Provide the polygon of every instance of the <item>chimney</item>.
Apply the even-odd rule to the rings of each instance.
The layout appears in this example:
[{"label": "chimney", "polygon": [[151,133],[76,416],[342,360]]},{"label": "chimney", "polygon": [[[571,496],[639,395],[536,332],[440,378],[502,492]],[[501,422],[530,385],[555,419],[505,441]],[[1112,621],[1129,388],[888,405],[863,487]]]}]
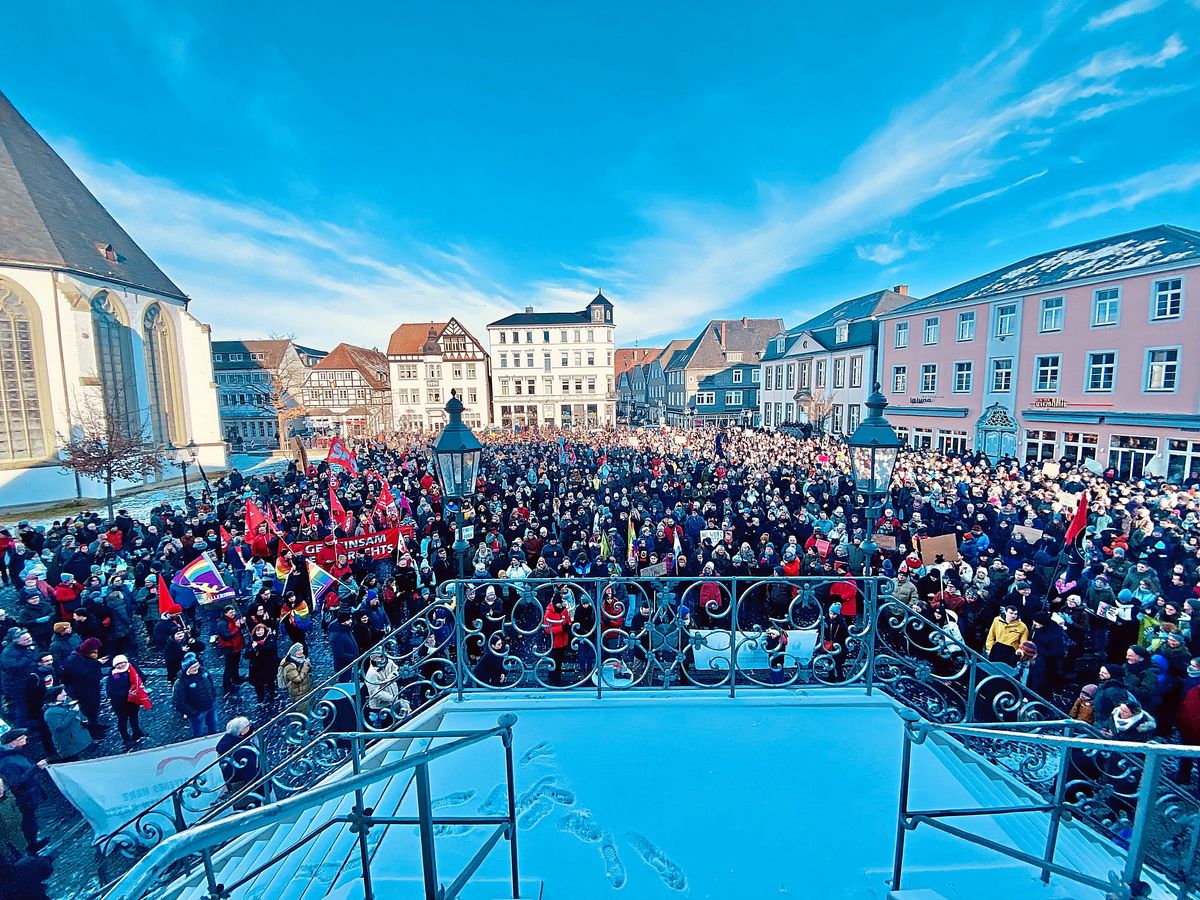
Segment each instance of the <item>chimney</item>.
[{"label": "chimney", "polygon": [[726,324],[723,320],[720,325],[720,344],[724,350],[726,343]]},{"label": "chimney", "polygon": [[525,313],[528,314],[533,314],[534,310],[534,306],[526,306],[525,309]]},{"label": "chimney", "polygon": [[893,287],[893,292],[902,295],[907,296],[909,292],[909,286],[906,284],[898,284]]}]

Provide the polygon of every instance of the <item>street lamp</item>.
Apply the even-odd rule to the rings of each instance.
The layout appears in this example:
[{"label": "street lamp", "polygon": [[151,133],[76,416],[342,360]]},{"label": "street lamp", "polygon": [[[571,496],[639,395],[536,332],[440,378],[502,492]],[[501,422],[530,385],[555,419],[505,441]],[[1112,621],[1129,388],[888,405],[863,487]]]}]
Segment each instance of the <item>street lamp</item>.
[{"label": "street lamp", "polygon": [[197,461],[199,448],[193,439],[184,447],[177,447],[172,443],[168,443],[166,447],[167,454],[181,469],[186,502],[190,503],[191,499],[187,475],[187,467]]},{"label": "street lamp", "polygon": [[851,467],[857,491],[865,495],[867,503],[867,537],[862,548],[868,557],[868,568],[877,548],[872,539],[878,512],[876,500],[882,501],[889,491],[892,475],[902,443],[883,414],[888,403],[881,391],[881,386],[877,381],[865,404],[869,413],[847,441],[851,456]]},{"label": "street lamp", "polygon": [[462,508],[463,504],[474,492],[475,482],[480,470],[482,447],[472,430],[462,422],[463,404],[457,397],[457,392],[452,390],[450,399],[445,408],[448,418],[434,446],[434,459],[443,496],[458,501],[456,525],[456,540],[453,547],[458,563],[458,575],[460,579],[465,577],[465,557],[468,547],[465,532],[465,519]]}]

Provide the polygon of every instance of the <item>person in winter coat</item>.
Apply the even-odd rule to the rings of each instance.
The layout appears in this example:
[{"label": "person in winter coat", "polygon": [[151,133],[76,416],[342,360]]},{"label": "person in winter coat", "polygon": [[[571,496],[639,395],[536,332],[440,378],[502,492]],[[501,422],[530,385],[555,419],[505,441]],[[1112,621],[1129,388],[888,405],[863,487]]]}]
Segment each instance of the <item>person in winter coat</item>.
[{"label": "person in winter coat", "polygon": [[383,650],[375,650],[371,655],[364,673],[364,680],[367,691],[367,715],[376,728],[395,723],[396,714],[406,716],[411,709],[405,700],[400,710],[395,707],[400,699],[399,670],[397,663],[389,658]]},{"label": "person in winter coat", "polygon": [[224,663],[222,682],[222,692],[227,695],[233,693],[243,682],[240,673],[241,654],[245,647],[245,638],[244,633],[245,619],[239,616],[237,608],[231,605],[225,608],[222,618],[216,625],[214,637],[216,646],[222,656]]},{"label": "person in winter coat", "polygon": [[82,642],[81,638],[74,633],[70,622],[56,622],[53,627],[54,635],[49,644],[49,651],[54,658],[56,671],[61,679],[62,665],[78,648]]},{"label": "person in winter coat", "polygon": [[180,624],[177,630],[170,635],[163,649],[163,653],[166,666],[166,673],[169,683],[173,686],[176,682],[182,668],[183,660],[187,655],[191,654],[201,658],[205,648],[202,642],[193,636],[189,626],[185,624]]},{"label": "person in winter coat", "polygon": [[4,896],[10,900],[47,900],[44,883],[51,874],[51,864],[49,859],[28,852],[22,829],[22,811],[16,796],[0,778],[0,884],[4,885]]},{"label": "person in winter coat", "polygon": [[63,666],[62,681],[68,693],[78,704],[80,710],[88,720],[89,731],[95,736],[102,735],[104,728],[100,721],[101,693],[101,684],[103,679],[102,664],[99,658],[101,643],[97,638],[89,638],[82,642],[77,651],[67,659]]},{"label": "person in winter coat", "polygon": [[1051,698],[1061,685],[1066,651],[1065,632],[1049,613],[1041,612],[1033,616],[1033,630],[1032,639],[1037,648],[1037,655],[1030,669],[1030,675],[1028,683],[1030,690],[1042,697]]},{"label": "person in winter coat", "polygon": [[1110,663],[1101,666],[1099,672],[1099,686],[1092,699],[1096,724],[1101,726],[1110,719],[1116,707],[1133,698],[1124,681],[1124,667],[1118,664]]},{"label": "person in winter coat", "polygon": [[1019,619],[1018,608],[1014,605],[1010,604],[1003,607],[999,616],[993,621],[985,641],[985,650],[990,660],[1016,665],[1016,652],[1022,643],[1029,639],[1028,627]]},{"label": "person in winter coat", "polygon": [[1125,682],[1128,689],[1144,708],[1152,703],[1158,686],[1159,671],[1152,661],[1148,648],[1134,644],[1126,652]]},{"label": "person in winter coat", "polygon": [[36,763],[30,762],[23,752],[27,742],[27,731],[19,728],[11,728],[0,735],[0,776],[6,789],[13,793],[21,813],[21,829],[30,853],[37,853],[47,842],[39,839],[36,812],[39,804],[46,796],[38,780],[38,772],[46,770],[47,762],[44,758]]},{"label": "person in winter coat", "polygon": [[144,737],[139,722],[140,710],[150,708],[150,700],[141,675],[124,655],[115,655],[112,661],[112,669],[105,681],[106,693],[118,723],[118,728],[127,749]]},{"label": "person in winter coat", "polygon": [[[261,775],[259,748],[252,742],[246,740],[252,732],[250,720],[242,715],[230,720],[216,747],[217,754],[220,759],[220,766],[228,795],[234,795],[255,784]],[[232,803],[235,810],[248,809],[257,803],[265,789],[265,785],[257,785],[254,790]]]},{"label": "person in winter coat", "polygon": [[16,611],[16,617],[17,623],[31,634],[36,644],[41,647],[46,647],[50,643],[52,632],[52,624],[56,616],[56,612],[52,604],[45,599],[39,591],[27,595],[19,605]]},{"label": "person in winter coat", "polygon": [[[1181,699],[1176,712],[1176,723],[1180,733],[1182,743],[1194,746],[1200,746],[1200,656],[1191,660],[1186,671],[1186,676],[1181,689]],[[1190,784],[1193,776],[1194,760],[1188,756],[1180,759],[1177,781],[1181,784]]]},{"label": "person in winter coat", "polygon": [[290,641],[301,644],[307,649],[307,637],[312,625],[312,619],[310,607],[306,601],[298,597],[294,591],[289,591],[283,595],[279,618],[284,631]]},{"label": "person in winter coat", "polygon": [[353,613],[349,608],[343,607],[338,610],[337,621],[331,625],[328,634],[330,650],[332,654],[334,671],[339,672],[349,667],[359,656],[359,646],[355,638],[353,628]]},{"label": "person in winter coat", "polygon": [[86,726],[86,720],[74,702],[69,699],[61,685],[54,685],[47,693],[43,713],[51,738],[52,747],[60,761],[69,761],[75,758],[92,744],[93,739]]},{"label": "person in winter coat", "polygon": [[248,679],[254,688],[259,703],[275,700],[277,675],[279,665],[277,635],[266,624],[257,624],[251,631],[249,645],[245,652],[248,663]]},{"label": "person in winter coat", "polygon": [[1095,714],[1092,700],[1099,687],[1095,684],[1087,684],[1082,687],[1069,712],[1070,718],[1089,724],[1095,724]]},{"label": "person in winter coat", "polygon": [[549,655],[555,665],[549,675],[549,683],[553,685],[561,685],[566,653],[571,639],[571,629],[572,621],[570,613],[561,595],[555,597],[545,610],[542,623],[543,629],[550,636],[551,644]]},{"label": "person in winter coat", "polygon": [[280,682],[287,690],[292,702],[297,702],[306,696],[312,689],[312,667],[307,655],[303,644],[296,642],[290,648],[287,655],[281,664],[278,677]]},{"label": "person in winter coat", "polygon": [[182,671],[174,689],[174,706],[188,721],[193,737],[201,737],[217,733],[215,712],[216,690],[211,676],[202,666],[199,659],[193,654],[189,654],[182,660]]},{"label": "person in winter coat", "polygon": [[3,693],[9,709],[10,720],[16,727],[24,727],[33,720],[33,710],[29,708],[27,689],[28,679],[37,668],[40,655],[35,647],[32,635],[27,630],[17,629],[0,654],[0,675],[3,681]]},{"label": "person in winter coat", "polygon": [[1101,731],[1119,740],[1143,742],[1153,739],[1156,729],[1156,723],[1152,715],[1148,712],[1135,700],[1131,699],[1120,705],[1115,709],[1108,725]]},{"label": "person in winter coat", "polygon": [[504,660],[509,650],[502,631],[497,631],[491,635],[487,646],[481,658],[476,664],[473,671],[474,678],[481,684],[494,687],[500,687],[506,682],[507,676],[504,670]]}]

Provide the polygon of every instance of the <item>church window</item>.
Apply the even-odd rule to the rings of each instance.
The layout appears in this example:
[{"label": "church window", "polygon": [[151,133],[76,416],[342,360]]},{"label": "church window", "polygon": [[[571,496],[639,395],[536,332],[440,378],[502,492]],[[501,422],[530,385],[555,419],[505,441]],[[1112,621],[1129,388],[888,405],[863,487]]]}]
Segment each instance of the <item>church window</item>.
[{"label": "church window", "polygon": [[39,368],[31,308],[0,281],[0,461],[37,459],[45,457],[47,450],[42,404],[38,384]]}]

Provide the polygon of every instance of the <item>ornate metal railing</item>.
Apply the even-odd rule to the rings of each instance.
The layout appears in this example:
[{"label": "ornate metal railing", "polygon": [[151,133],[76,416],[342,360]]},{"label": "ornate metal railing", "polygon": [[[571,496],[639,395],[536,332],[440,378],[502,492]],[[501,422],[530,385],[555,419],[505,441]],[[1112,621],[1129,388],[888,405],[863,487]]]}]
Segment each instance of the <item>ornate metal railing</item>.
[{"label": "ornate metal railing", "polygon": [[[256,778],[237,785],[236,762],[224,761],[226,780],[216,763],[108,837],[104,845],[132,857],[168,835],[240,810],[296,794],[348,759],[353,748],[330,732],[386,733],[402,722],[411,710],[450,694],[523,690],[594,692],[596,696],[647,689],[739,690],[859,686],[869,692],[879,687],[935,724],[1061,722],[1067,713],[1028,689],[1020,670],[989,661],[968,646],[961,635],[944,629],[892,595],[893,583],[883,578],[615,578],[469,579],[441,584],[438,601],[404,624],[353,665],[253,735],[254,744],[269,762]],[[1126,839],[1132,796],[1143,762],[1138,754],[1106,750],[1103,759],[1076,778],[1066,800],[1072,811],[1117,844]],[[1187,849],[1200,815],[1196,799],[1163,782],[1163,818],[1145,852],[1152,865],[1185,885],[1191,883],[1197,866]],[[1049,799],[1060,783],[1053,762],[1032,745],[968,737],[963,742]],[[1099,732],[1080,723],[1076,734],[1100,738]]]},{"label": "ornate metal railing", "polygon": [[[345,828],[356,836],[364,900],[375,898],[372,882],[372,853],[367,839],[371,828],[415,824],[420,839],[423,891],[426,900],[452,900],[459,895],[501,839],[508,842],[512,897],[519,896],[520,887],[513,749],[513,727],[518,719],[513,714],[502,714],[493,728],[465,731],[443,730],[398,732],[384,735],[349,732],[338,736],[356,743],[366,739],[448,741],[440,746],[430,746],[367,770],[356,769],[345,779],[314,787],[261,809],[248,810],[177,833],[151,849],[120,879],[100,893],[108,900],[137,900],[160,887],[176,873],[178,864],[197,859],[203,863],[208,898],[227,898],[334,828]],[[491,814],[467,817],[451,814],[435,815],[436,801],[431,797],[429,765],[437,759],[497,736],[503,743],[506,779]],[[255,829],[296,821],[299,814],[350,795],[354,796],[353,806],[342,814],[309,820],[298,837],[267,855],[233,880],[219,882],[213,859],[215,850]],[[439,878],[435,843],[439,827],[490,827],[481,846],[448,886]],[[365,789],[410,771],[414,773],[416,816],[383,815],[364,805]]]},{"label": "ornate metal railing", "polygon": [[[901,762],[901,783],[891,890],[901,890],[906,834],[924,825],[1037,867],[1045,884],[1053,873],[1120,898],[1144,895],[1132,893],[1153,850],[1169,849],[1172,859],[1189,860],[1193,868],[1200,838],[1200,816],[1179,810],[1177,792],[1163,789],[1163,762],[1169,758],[1200,758],[1200,747],[1128,742],[1078,735],[1080,723],[1068,719],[1052,722],[945,725],[920,720],[914,710],[903,710],[906,720]],[[947,735],[970,746],[1004,746],[1019,754],[1030,770],[1041,773],[1044,802],[1003,806],[913,810],[909,806],[912,747],[939,735]],[[1119,871],[1088,871],[1055,860],[1062,823],[1077,814],[1094,823],[1095,784],[1127,784],[1121,817],[1126,826],[1119,845],[1125,854]],[[1029,812],[1046,812],[1048,825],[1043,851],[1034,854],[977,834],[967,826],[954,826],[948,821]],[[1185,871],[1175,885],[1177,898],[1191,897],[1194,884]],[[1137,766],[1126,765],[1131,758],[1139,761]]]}]

